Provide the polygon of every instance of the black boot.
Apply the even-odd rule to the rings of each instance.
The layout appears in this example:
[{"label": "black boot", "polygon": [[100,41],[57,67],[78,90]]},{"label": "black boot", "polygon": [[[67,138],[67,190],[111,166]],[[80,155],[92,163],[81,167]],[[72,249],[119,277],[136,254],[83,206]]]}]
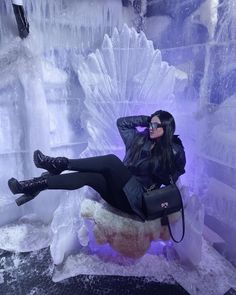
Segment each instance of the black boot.
[{"label": "black boot", "polygon": [[13,178],[9,179],[8,184],[8,185],[10,189],[13,194],[18,194],[22,193],[26,195],[31,195],[31,196],[39,193],[39,192],[48,188],[47,179],[48,178],[44,176],[40,176],[29,180],[23,181],[18,181],[17,179]]},{"label": "black boot", "polygon": [[40,192],[40,191],[37,192],[33,194],[29,195],[27,195],[25,194],[15,200],[16,204],[19,206],[23,205],[24,203],[28,202],[36,197]]},{"label": "black boot", "polygon": [[22,39],[27,37],[29,33],[29,24],[25,16],[25,14],[23,6],[21,5],[12,4],[16,20],[19,33],[20,38]]},{"label": "black boot", "polygon": [[66,157],[51,157],[44,155],[41,151],[37,150],[34,153],[33,159],[36,167],[45,169],[50,173],[56,175],[60,174],[63,171],[68,169],[68,165],[69,161]]}]

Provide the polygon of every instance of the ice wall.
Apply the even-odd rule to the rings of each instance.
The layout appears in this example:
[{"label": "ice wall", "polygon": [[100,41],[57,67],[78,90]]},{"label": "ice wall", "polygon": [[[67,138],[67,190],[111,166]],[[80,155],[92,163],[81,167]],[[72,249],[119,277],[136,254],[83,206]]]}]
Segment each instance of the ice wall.
[{"label": "ice wall", "polygon": [[[77,76],[78,65],[85,55],[99,44],[103,38],[105,33],[109,34],[115,26],[119,28],[125,19],[129,19],[122,11],[122,3],[115,1],[104,1],[101,5],[96,1],[55,1],[24,1],[24,5],[30,24],[31,34],[27,40],[21,41],[17,38],[17,29],[10,1],[1,1],[0,6],[0,49],[0,67],[1,75],[0,90],[1,100],[0,111],[1,115],[0,142],[1,154],[0,158],[1,168],[1,195],[5,198],[9,193],[7,185],[7,179],[13,176],[20,179],[38,175],[39,171],[32,165],[32,152],[38,147],[49,153],[52,147],[54,154],[64,154],[72,158],[74,153],[79,154],[87,145],[86,133],[83,128],[80,116],[84,95]],[[8,214],[10,220],[27,213],[36,212],[41,219],[48,221],[52,219],[52,215],[58,204],[58,192],[54,199],[52,194],[43,193],[39,198],[21,208],[14,207],[14,199],[10,196],[16,215]],[[48,206],[46,211],[43,204],[47,199]],[[7,218],[3,222],[7,222]]]},{"label": "ice wall", "polygon": [[[100,2],[93,0],[88,1],[84,0],[80,1],[73,0],[67,1],[63,0],[55,1],[39,1],[25,0],[24,4],[31,25],[31,29],[37,29],[37,37],[40,38],[39,31],[43,34],[43,38],[40,41],[46,46],[47,50],[51,47],[54,49],[57,48],[68,49],[75,48],[81,52],[89,52],[91,49],[96,47],[102,39],[105,33],[111,34],[113,28],[116,27],[121,28],[124,22],[124,18],[130,25],[134,16],[130,17],[130,13],[126,13],[123,9],[120,1],[112,0],[104,0]],[[2,11],[3,17],[1,21],[1,42],[4,43],[8,40],[8,35],[16,35],[16,30],[12,24],[15,24],[11,5],[11,1],[5,0],[1,2],[0,10]]]},{"label": "ice wall", "polygon": [[[53,192],[42,192],[39,197],[19,209],[14,202],[14,198],[9,192],[6,181],[12,176],[22,179],[37,176],[41,172],[32,165],[33,149],[40,148],[49,153],[65,155],[71,158],[78,157],[87,144],[87,136],[81,116],[83,105],[84,94],[79,82],[77,73],[79,65],[88,53],[98,47],[105,34],[111,34],[115,26],[120,29],[124,22],[131,23],[135,15],[132,10],[124,11],[120,1],[104,1],[100,4],[96,1],[56,1],[25,1],[24,5],[30,24],[31,35],[25,41],[18,40],[16,25],[10,1],[1,1],[0,6],[0,49],[1,78],[1,103],[0,107],[1,117],[0,141],[1,151],[0,157],[1,175],[1,199],[2,225],[26,215],[32,216],[47,223],[52,221],[53,239],[51,247],[54,261],[59,263],[63,260],[64,254],[70,250],[74,242],[78,245],[76,238],[77,232],[74,231],[74,219],[70,219],[71,224],[70,231],[68,231],[68,221],[65,233],[63,223],[58,226],[57,217],[68,208],[69,216],[73,216],[72,211],[76,214],[77,207],[73,205],[73,199],[75,203],[79,196],[73,193]],[[65,202],[71,198],[72,202]]]},{"label": "ice wall", "polygon": [[[236,181],[235,164],[235,52],[235,0],[201,0],[173,1],[169,0],[135,1],[84,1],[42,0],[38,1],[24,0],[31,27],[32,43],[38,45],[37,50],[16,38],[17,30],[10,1],[4,0],[0,2],[0,65],[2,85],[0,90],[1,128],[0,137],[1,141],[0,166],[2,178],[0,194],[5,197],[10,197],[5,181],[11,176],[26,177],[34,172],[32,167],[24,167],[31,159],[34,145],[29,145],[26,139],[30,133],[28,120],[34,119],[25,116],[27,97],[38,101],[37,90],[41,93],[39,98],[43,107],[46,99],[49,118],[48,128],[50,140],[44,144],[45,150],[52,148],[51,154],[79,155],[87,146],[89,133],[80,115],[84,109],[84,93],[79,81],[77,71],[85,56],[100,46],[106,32],[110,36],[115,26],[120,30],[124,23],[137,25],[137,29],[143,29],[148,39],[153,40],[155,49],[160,47],[163,59],[176,67],[179,81],[174,91],[175,97],[173,105],[170,109],[176,117],[177,131],[185,142],[187,157],[186,180],[192,190],[203,199],[208,208],[208,224],[225,239],[224,247],[233,249],[235,228],[230,218],[235,215],[235,185]],[[36,212],[44,221],[53,219],[54,208],[58,206],[58,196],[50,200],[51,207],[47,214],[38,205],[49,198],[43,194],[26,209],[14,208],[13,219],[31,212]],[[36,82],[29,90],[30,76],[24,76],[26,69],[19,61],[28,61],[27,53],[41,59],[41,70],[35,70]],[[227,201],[227,213],[221,214],[220,205]],[[67,232],[72,249],[74,233]],[[215,184],[226,188],[221,196]],[[14,52],[6,60],[4,50]],[[62,205],[66,197],[77,198],[73,195],[62,195]],[[46,139],[43,134],[37,135],[37,139]],[[235,254],[231,252],[228,257],[232,260]],[[63,227],[57,238],[65,233]],[[41,120],[39,124],[44,124],[46,120]],[[10,220],[3,219],[5,223]],[[18,69],[17,75],[14,69]],[[55,245],[59,241],[55,239]]]},{"label": "ice wall", "polygon": [[[117,128],[112,128],[109,126],[116,126],[116,122],[117,118],[134,114],[152,113],[154,109],[170,106],[173,106],[173,96],[175,81],[175,69],[162,60],[161,53],[159,50],[154,50],[153,43],[142,33],[138,34],[134,28],[131,29],[125,24],[120,32],[116,28],[111,37],[105,35],[101,48],[94,53],[90,54],[86,60],[81,64],[78,70],[79,79],[85,93],[85,97],[86,116],[84,118],[90,137],[88,143],[88,148],[92,153],[99,152],[110,151],[115,153],[121,149],[124,151],[122,140],[117,132]],[[99,140],[99,146],[96,144]]]},{"label": "ice wall", "polygon": [[[146,34],[162,52],[163,58],[183,71],[188,74],[188,82],[176,97],[180,103],[184,101],[189,105],[196,102],[194,109],[181,109],[177,116],[185,116],[189,123],[188,132],[183,134],[185,143],[191,143],[191,149],[187,149],[188,155],[187,171],[193,176],[188,179],[197,195],[201,196],[206,206],[206,224],[224,239],[224,244],[216,245],[234,264],[236,260],[236,252],[232,250],[235,243],[236,230],[234,217],[236,213],[236,186],[236,151],[236,123],[235,119],[236,105],[236,88],[235,84],[236,72],[235,64],[236,56],[236,28],[235,24],[236,18],[236,2],[231,0],[157,1],[147,1],[146,17],[144,24],[144,30]],[[183,120],[179,121],[180,132],[184,131]],[[194,153],[196,157],[192,159]]]}]

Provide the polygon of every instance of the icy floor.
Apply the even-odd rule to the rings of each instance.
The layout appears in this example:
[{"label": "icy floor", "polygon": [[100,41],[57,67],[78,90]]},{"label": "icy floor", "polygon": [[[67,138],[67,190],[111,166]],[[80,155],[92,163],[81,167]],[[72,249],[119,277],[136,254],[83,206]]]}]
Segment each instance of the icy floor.
[{"label": "icy floor", "polygon": [[[116,254],[107,247],[98,247],[92,252],[90,248],[82,248],[79,254],[69,256],[62,265],[55,267],[51,278],[55,282],[82,274],[89,275],[110,275],[125,276],[144,277],[153,281],[173,283],[176,281],[187,291],[191,294],[207,294],[222,295],[231,288],[236,289],[236,269],[223,257],[204,240],[203,247],[203,256],[202,261],[198,267],[187,266],[182,264],[172,256],[167,254],[167,258],[163,255],[156,255],[154,252],[156,248],[154,247],[146,255],[139,259],[135,260],[125,258]],[[41,224],[37,221],[33,222],[23,218],[20,222],[5,226],[0,228],[0,248],[7,250],[18,252],[19,250],[24,251],[31,251],[46,247],[50,244],[51,234],[50,227]],[[23,262],[16,254],[13,262],[15,267]],[[1,271],[0,283],[3,283],[4,267]],[[52,273],[51,265],[48,265],[48,272]]]},{"label": "icy floor", "polygon": [[36,220],[32,221],[33,216],[32,213],[29,217],[21,218],[18,222],[7,225],[0,227],[0,249],[17,252],[27,252],[39,250],[47,247],[50,245],[51,239],[52,234],[51,233],[50,225],[45,225],[40,222]]},{"label": "icy floor", "polygon": [[13,253],[5,251],[0,251],[0,294],[9,295],[23,294],[26,295],[65,295],[63,294],[72,295],[78,294],[89,295],[99,295],[103,294],[120,295],[136,295],[165,294],[188,295],[187,291],[177,284],[172,285],[148,280],[142,277],[107,276],[91,275],[81,275],[64,280],[56,283],[52,281],[53,266],[49,248],[45,248],[38,251],[34,251],[29,253]]},{"label": "icy floor", "polygon": [[143,276],[161,282],[165,281],[170,283],[175,281],[180,284],[183,288],[191,294],[208,294],[221,295],[223,294],[232,287],[236,289],[236,269],[227,261],[213,248],[204,240],[203,247],[203,259],[199,266],[196,268],[181,265],[178,261],[168,260],[162,255],[157,256],[152,254],[147,254],[137,261],[133,262],[124,259],[123,262],[115,263],[104,257],[101,259],[98,255],[94,254],[83,253],[68,257],[62,268],[59,270],[55,269],[53,276],[53,281],[59,281],[66,278],[80,274],[118,275],[127,276]]}]

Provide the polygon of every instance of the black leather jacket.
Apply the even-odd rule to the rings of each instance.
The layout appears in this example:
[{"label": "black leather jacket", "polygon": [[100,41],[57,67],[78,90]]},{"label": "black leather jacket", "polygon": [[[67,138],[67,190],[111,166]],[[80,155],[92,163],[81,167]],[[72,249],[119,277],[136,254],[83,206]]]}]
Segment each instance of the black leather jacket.
[{"label": "black leather jacket", "polygon": [[176,134],[175,136],[174,134],[172,150],[173,148],[175,170],[170,172],[163,169],[159,163],[155,163],[157,168],[154,172],[150,169],[153,159],[151,156],[151,147],[154,141],[147,136],[142,149],[140,149],[137,161],[134,163],[130,163],[131,157],[131,148],[133,143],[140,134],[136,128],[137,127],[148,127],[150,116],[139,116],[119,117],[117,121],[117,126],[126,148],[126,153],[123,161],[132,173],[133,177],[128,181],[123,189],[127,197],[134,212],[143,220],[145,220],[143,209],[142,195],[146,188],[148,188],[154,184],[159,188],[162,184],[166,185],[170,183],[170,173],[175,183],[179,176],[185,173],[185,169],[184,169],[186,162],[184,148],[181,141]]}]

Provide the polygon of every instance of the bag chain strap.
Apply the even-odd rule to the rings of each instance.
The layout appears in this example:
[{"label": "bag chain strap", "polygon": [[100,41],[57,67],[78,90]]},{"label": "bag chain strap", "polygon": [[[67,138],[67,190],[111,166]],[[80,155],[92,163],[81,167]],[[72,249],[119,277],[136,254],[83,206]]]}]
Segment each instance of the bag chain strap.
[{"label": "bag chain strap", "polygon": [[[174,242],[179,243],[183,240],[185,232],[185,224],[184,211],[182,199],[182,195],[181,198],[181,205],[182,221],[182,236],[180,240],[179,241],[175,240],[172,234],[172,233],[169,221],[168,215],[164,214],[163,218],[167,223],[170,235]],[[175,184],[171,175],[169,175],[170,179],[170,181],[172,185]]]}]

